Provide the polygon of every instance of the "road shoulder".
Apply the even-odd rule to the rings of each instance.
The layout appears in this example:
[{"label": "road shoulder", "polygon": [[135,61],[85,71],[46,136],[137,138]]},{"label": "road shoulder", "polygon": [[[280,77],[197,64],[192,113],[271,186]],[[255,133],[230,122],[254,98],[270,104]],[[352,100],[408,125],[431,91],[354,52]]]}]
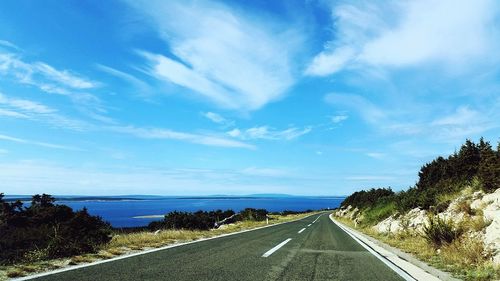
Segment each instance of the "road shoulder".
[{"label": "road shoulder", "polygon": [[356,238],[384,258],[408,274],[416,280],[429,281],[437,281],[441,280],[448,281],[458,281],[459,279],[454,278],[449,274],[434,268],[418,260],[412,256],[375,239],[349,227],[333,218],[332,214],[329,215],[330,219],[347,233]]}]

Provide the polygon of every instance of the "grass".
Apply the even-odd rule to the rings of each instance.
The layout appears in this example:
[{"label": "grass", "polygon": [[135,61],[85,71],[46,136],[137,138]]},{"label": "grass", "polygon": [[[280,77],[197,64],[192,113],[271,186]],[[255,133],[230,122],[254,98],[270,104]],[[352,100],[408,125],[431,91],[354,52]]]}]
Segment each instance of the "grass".
[{"label": "grass", "polygon": [[[351,227],[356,229],[389,245],[402,250],[431,265],[442,270],[449,272],[458,278],[465,280],[476,280],[480,281],[495,280],[500,280],[500,268],[493,267],[490,258],[492,253],[486,250],[482,242],[476,238],[465,234],[449,243],[445,243],[439,248],[437,248],[419,233],[403,232],[396,235],[392,234],[382,234],[373,230],[371,226],[363,225],[359,227],[355,227],[354,222],[348,219],[336,217],[336,219]],[[465,231],[471,230],[471,225],[478,224],[486,224],[483,222],[476,222],[466,221],[463,227]]]},{"label": "grass", "polygon": [[[0,280],[4,280],[11,278],[24,276],[35,273],[42,272],[70,265],[74,265],[106,259],[125,254],[164,246],[218,236],[224,234],[261,227],[266,225],[266,221],[242,221],[234,224],[226,225],[218,229],[204,231],[182,230],[164,230],[156,232],[143,231],[139,232],[115,234],[110,242],[102,246],[98,253],[80,255],[69,258],[44,261],[37,258],[33,258],[27,259],[24,263],[10,266],[4,266],[0,267]],[[316,213],[315,212],[303,214],[293,214],[285,216],[277,215],[270,215],[269,224],[274,224],[296,220]]]},{"label": "grass", "polygon": [[463,234],[464,230],[463,228],[454,224],[453,221],[449,220],[442,219],[436,216],[432,215],[428,217],[428,225],[425,225],[423,229],[423,236],[427,241],[430,244],[436,248],[440,248],[441,246],[450,244],[457,239]]},{"label": "grass", "polygon": [[373,224],[383,220],[388,217],[395,213],[396,213],[396,207],[395,202],[383,203],[381,202],[363,212],[364,216],[363,223],[366,224]]}]

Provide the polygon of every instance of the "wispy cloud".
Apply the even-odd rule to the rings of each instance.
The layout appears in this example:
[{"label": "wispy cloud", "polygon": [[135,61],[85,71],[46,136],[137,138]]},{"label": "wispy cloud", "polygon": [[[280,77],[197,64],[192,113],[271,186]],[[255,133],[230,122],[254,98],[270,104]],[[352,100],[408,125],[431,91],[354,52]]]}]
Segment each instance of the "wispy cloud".
[{"label": "wispy cloud", "polygon": [[273,168],[250,168],[241,170],[237,169],[171,169],[163,167],[104,167],[95,168],[74,166],[66,166],[46,161],[32,161],[0,162],[0,177],[5,191],[12,194],[17,190],[21,190],[27,194],[47,192],[54,194],[75,194],[112,195],[137,194],[139,187],[147,187],[147,194],[172,195],[186,195],[193,194],[200,195],[229,194],[240,195],[252,193],[269,193],[269,191],[292,194],[315,194],[315,189],[304,191],[303,184],[287,182],[287,176],[283,174],[284,179],[280,176],[281,172]]},{"label": "wispy cloud", "polygon": [[330,118],[331,122],[335,124],[342,123],[344,121],[348,119],[348,115],[342,114],[338,115],[330,116]]},{"label": "wispy cloud", "polygon": [[225,126],[233,126],[235,122],[231,120],[229,120],[220,115],[220,114],[212,112],[206,112],[202,115],[211,121],[218,124]]},{"label": "wispy cloud", "polygon": [[149,1],[145,4],[139,1],[129,1],[130,4],[147,15],[162,38],[168,42],[172,56],[142,52],[149,65],[149,71],[153,76],[189,89],[222,107],[249,111],[258,109],[270,102],[280,99],[295,81],[292,56],[298,52],[302,35],[292,27],[268,22],[264,23],[256,19],[258,15],[243,14],[220,3],[183,1],[179,2]]},{"label": "wispy cloud", "polygon": [[198,134],[174,131],[169,129],[149,128],[141,128],[130,126],[116,126],[108,128],[116,132],[123,133],[146,139],[162,139],[175,140],[210,146],[255,149],[253,145],[227,138],[214,135]]},{"label": "wispy cloud", "polygon": [[332,20],[334,24],[334,39],[326,45],[325,49],[315,57],[306,70],[306,74],[322,76],[332,74],[344,69],[353,68],[380,67],[404,67],[420,65],[428,63],[436,63],[455,69],[466,63],[492,63],[492,54],[495,62],[500,58],[494,54],[499,45],[499,32],[491,26],[498,14],[499,8],[498,2],[489,0],[475,1],[459,0],[449,0],[437,2],[430,0],[420,1],[415,0],[402,2],[373,2],[363,1],[355,3],[348,3],[335,4],[332,9]]},{"label": "wispy cloud", "polygon": [[0,134],[0,140],[8,141],[18,143],[32,145],[49,148],[76,151],[82,151],[82,149],[76,147],[63,145],[56,144],[44,142],[42,142],[30,140],[18,138],[6,135]]},{"label": "wispy cloud", "polygon": [[12,118],[28,119],[33,121],[45,123],[55,127],[58,127],[81,131],[88,129],[92,126],[89,123],[62,115],[55,109],[34,101],[10,97],[4,94],[0,93],[0,116]]},{"label": "wispy cloud", "polygon": [[4,40],[0,40],[0,48],[1,46],[6,47],[17,50],[20,50],[20,48],[16,45],[11,42]]},{"label": "wispy cloud", "polygon": [[51,93],[68,95],[73,90],[84,90],[97,87],[100,83],[85,78],[80,75],[67,70],[59,70],[48,64],[43,62],[26,62],[18,55],[14,53],[4,52],[0,52],[0,74],[9,77],[17,82],[30,85],[37,87],[43,91]]},{"label": "wispy cloud", "polygon": [[[359,95],[352,94],[336,93],[330,93],[325,96],[325,101],[332,105],[341,107],[341,109],[348,109],[353,110],[359,114],[366,122],[375,123],[385,119],[387,114],[386,112],[371,102],[367,99]],[[339,120],[345,117],[337,117]]]},{"label": "wispy cloud", "polygon": [[309,133],[313,129],[310,127],[301,128],[293,127],[283,130],[276,130],[268,126],[261,126],[259,127],[253,127],[248,129],[242,130],[236,128],[226,133],[233,137],[242,139],[243,140],[256,140],[260,139],[269,140],[292,140]]},{"label": "wispy cloud", "polygon": [[139,96],[148,96],[150,95],[152,90],[150,86],[145,82],[133,75],[117,69],[104,65],[100,64],[96,64],[96,67],[100,70],[111,75],[119,78],[131,84],[135,89],[135,90]]},{"label": "wispy cloud", "polygon": [[378,152],[369,152],[367,153],[366,154],[366,155],[372,158],[377,159],[381,159],[385,158],[386,154]]}]

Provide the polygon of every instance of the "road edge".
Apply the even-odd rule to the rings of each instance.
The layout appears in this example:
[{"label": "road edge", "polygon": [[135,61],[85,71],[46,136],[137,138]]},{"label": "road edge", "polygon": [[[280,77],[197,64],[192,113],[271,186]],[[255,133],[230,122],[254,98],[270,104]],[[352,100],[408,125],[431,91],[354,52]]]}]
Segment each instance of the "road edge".
[{"label": "road edge", "polygon": [[333,218],[333,214],[328,215],[332,221],[344,231],[352,237],[365,248],[369,247],[373,251],[377,253],[376,255],[379,259],[382,258],[388,261],[404,271],[412,278],[414,278],[409,280],[429,280],[458,281],[461,279],[453,278],[450,274],[434,268],[418,260],[412,256],[386,244],[376,239],[351,228]]},{"label": "road edge", "polygon": [[324,212],[318,212],[299,219],[268,225],[258,227],[250,229],[243,230],[235,232],[223,234],[207,238],[202,238],[197,240],[186,242],[168,245],[157,248],[147,250],[115,257],[108,259],[78,265],[74,265],[54,270],[48,271],[26,276],[21,277],[17,278],[7,279],[8,280],[17,281],[30,280],[46,276],[60,273],[64,272],[97,265],[110,262],[151,253],[168,249],[201,242],[225,237],[240,234],[257,230],[276,226],[299,221]]}]

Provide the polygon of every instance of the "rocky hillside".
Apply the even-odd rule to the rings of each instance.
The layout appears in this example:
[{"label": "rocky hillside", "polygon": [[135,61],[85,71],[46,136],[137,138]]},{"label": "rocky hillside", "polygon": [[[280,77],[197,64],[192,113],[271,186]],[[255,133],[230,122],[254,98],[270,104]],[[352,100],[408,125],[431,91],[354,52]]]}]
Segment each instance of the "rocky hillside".
[{"label": "rocky hillside", "polygon": [[482,139],[476,144],[469,140],[455,153],[447,157],[439,157],[420,168],[418,181],[415,186],[401,192],[394,192],[389,188],[381,188],[358,191],[347,197],[335,214],[340,219],[366,233],[413,254],[422,259],[467,280],[500,280],[500,144],[494,150],[488,142]]},{"label": "rocky hillside", "polygon": [[[425,235],[424,230],[429,227],[430,217],[436,217],[448,222],[451,222],[454,226],[462,229],[464,233],[462,234],[481,242],[484,246],[484,255],[489,257],[494,266],[500,266],[500,188],[494,192],[486,194],[482,191],[473,192],[471,188],[466,188],[460,195],[453,199],[447,208],[441,212],[436,212],[422,209],[418,207],[410,210],[405,213],[396,213],[370,227],[379,234],[384,234],[402,237],[406,234],[413,235]],[[335,216],[346,218],[353,221],[357,227],[363,224],[365,217],[362,211],[350,205],[335,212]]]}]

